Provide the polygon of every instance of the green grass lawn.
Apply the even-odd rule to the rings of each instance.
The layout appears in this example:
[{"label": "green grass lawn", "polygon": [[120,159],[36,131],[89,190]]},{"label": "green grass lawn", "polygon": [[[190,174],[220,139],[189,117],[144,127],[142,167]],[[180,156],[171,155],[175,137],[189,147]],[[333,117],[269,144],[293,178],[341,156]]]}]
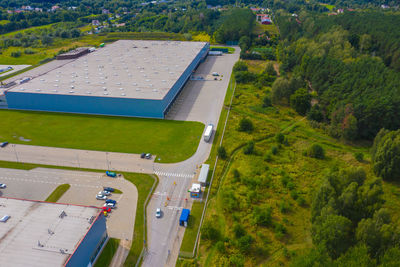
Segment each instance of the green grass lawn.
[{"label": "green grass lawn", "polygon": [[68,184],[64,184],[60,185],[47,197],[45,201],[50,202],[57,202],[62,196],[70,187],[70,185]]},{"label": "green grass lawn", "polygon": [[[55,113],[0,110],[0,141],[8,141],[12,143],[57,147],[104,151],[134,153],[149,152],[161,158],[160,162],[178,162],[189,158],[196,150],[201,137],[204,125],[198,122],[171,121],[166,120],[86,115]],[[29,139],[29,142],[21,141],[20,138]]]},{"label": "green grass lawn", "polygon": [[190,213],[190,216],[187,228],[185,229],[185,233],[181,246],[180,250],[183,252],[188,252],[191,254],[193,250],[195,244],[197,233],[201,218],[204,206],[204,202],[195,201],[192,206]]},{"label": "green grass lawn", "polygon": [[110,238],[107,243],[101,254],[97,260],[94,266],[97,267],[108,267],[110,264],[114,255],[118,248],[120,241],[119,239],[114,238]]}]

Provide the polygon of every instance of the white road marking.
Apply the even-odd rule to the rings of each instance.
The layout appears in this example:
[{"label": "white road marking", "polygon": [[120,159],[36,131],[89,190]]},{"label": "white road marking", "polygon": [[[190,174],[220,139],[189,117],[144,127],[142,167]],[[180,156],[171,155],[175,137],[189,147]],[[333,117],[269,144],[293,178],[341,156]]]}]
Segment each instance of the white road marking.
[{"label": "white road marking", "polygon": [[155,171],[155,175],[156,174],[160,176],[169,176],[178,177],[189,178],[193,178],[194,176],[194,174],[177,173],[171,173],[165,172]]}]

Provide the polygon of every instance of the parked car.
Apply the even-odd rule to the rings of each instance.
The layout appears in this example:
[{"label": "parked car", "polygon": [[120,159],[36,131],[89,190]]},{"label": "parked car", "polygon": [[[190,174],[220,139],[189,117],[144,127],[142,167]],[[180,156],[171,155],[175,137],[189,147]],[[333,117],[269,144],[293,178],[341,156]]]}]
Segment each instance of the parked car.
[{"label": "parked car", "polygon": [[106,205],[108,204],[105,204],[102,208],[102,210],[108,212],[108,213],[111,212],[111,208]]},{"label": "parked car", "polygon": [[103,187],[103,189],[104,191],[113,192],[115,191],[115,189],[110,187]]},{"label": "parked car", "polygon": [[104,190],[105,191],[101,191],[97,194],[102,195],[108,196],[112,193],[111,192]]},{"label": "parked car", "polygon": [[117,204],[117,201],[116,201],[112,199],[108,199],[104,202],[108,204],[109,203],[111,203],[115,205]]},{"label": "parked car", "polygon": [[107,197],[103,195],[99,194],[97,196],[96,194],[96,199],[99,200],[107,200]]},{"label": "parked car", "polygon": [[144,157],[145,159],[146,154],[147,153],[141,153],[140,157],[143,159]]},{"label": "parked car", "polygon": [[105,202],[104,207],[108,207],[112,209],[113,209],[117,206],[113,203],[106,203]]},{"label": "parked car", "polygon": [[0,147],[2,147],[2,148],[8,145],[9,144],[6,140],[5,142],[0,143]]},{"label": "parked car", "polygon": [[147,153],[145,156],[146,159],[151,159],[152,155],[151,153]]},{"label": "parked car", "polygon": [[6,188],[6,184],[4,184],[0,183],[0,188],[2,189]]},{"label": "parked car", "polygon": [[156,210],[156,218],[160,218],[161,216],[161,210],[162,209],[158,208]]},{"label": "parked car", "polygon": [[116,177],[116,173],[111,171],[106,171],[106,175],[110,177]]}]

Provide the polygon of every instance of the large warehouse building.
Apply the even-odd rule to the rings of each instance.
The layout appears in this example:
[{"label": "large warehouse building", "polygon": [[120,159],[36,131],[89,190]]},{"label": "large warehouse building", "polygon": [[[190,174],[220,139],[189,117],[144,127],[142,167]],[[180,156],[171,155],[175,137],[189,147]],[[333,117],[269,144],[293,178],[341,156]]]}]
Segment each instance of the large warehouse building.
[{"label": "large warehouse building", "polygon": [[9,109],[34,110],[124,116],[163,118],[193,72],[207,55],[209,48],[209,44],[204,42],[157,41],[120,40],[69,62],[58,68],[53,69],[7,90],[5,94],[7,103]]},{"label": "large warehouse building", "polygon": [[36,266],[40,267],[51,266],[92,266],[96,258],[107,240],[106,221],[104,216],[99,208],[25,200],[9,198],[0,198],[0,266]]}]

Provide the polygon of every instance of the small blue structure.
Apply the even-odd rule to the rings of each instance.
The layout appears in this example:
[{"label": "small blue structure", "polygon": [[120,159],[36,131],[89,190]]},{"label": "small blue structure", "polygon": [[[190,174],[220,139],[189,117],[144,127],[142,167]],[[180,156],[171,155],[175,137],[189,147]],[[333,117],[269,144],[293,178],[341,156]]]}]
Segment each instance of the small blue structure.
[{"label": "small blue structure", "polygon": [[106,175],[110,177],[116,177],[116,173],[111,171],[106,171]]},{"label": "small blue structure", "polygon": [[188,227],[187,226],[188,220],[189,219],[190,211],[189,209],[183,209],[180,217],[179,222],[180,226]]}]

